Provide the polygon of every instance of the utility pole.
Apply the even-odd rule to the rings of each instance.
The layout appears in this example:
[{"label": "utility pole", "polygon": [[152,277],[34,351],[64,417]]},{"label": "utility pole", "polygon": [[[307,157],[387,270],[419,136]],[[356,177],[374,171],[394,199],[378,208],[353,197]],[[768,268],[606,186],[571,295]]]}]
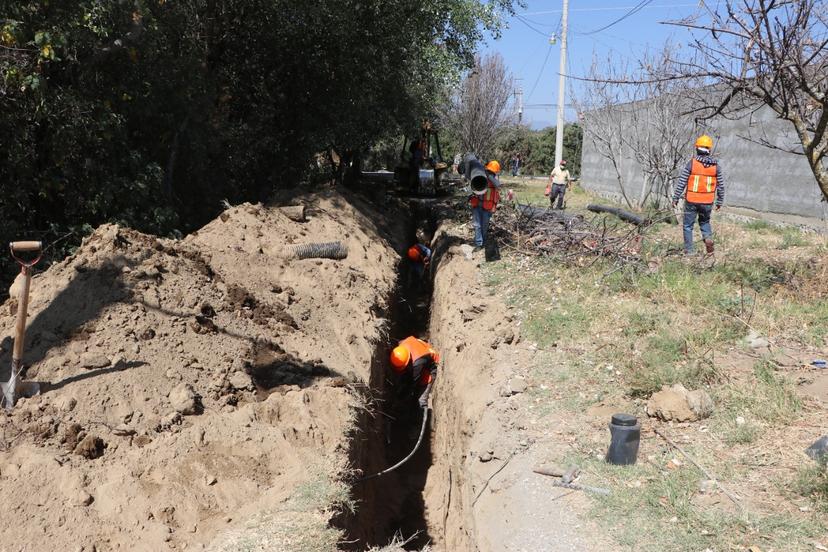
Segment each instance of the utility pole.
[{"label": "utility pole", "polygon": [[523,106],[523,90],[522,86],[518,86],[516,90],[518,124],[522,124]]},{"label": "utility pole", "polygon": [[569,0],[563,0],[562,28],[560,58],[558,99],[557,114],[556,140],[555,159],[555,166],[559,165],[562,158],[564,122],[565,96],[565,86],[567,34],[568,12]]}]

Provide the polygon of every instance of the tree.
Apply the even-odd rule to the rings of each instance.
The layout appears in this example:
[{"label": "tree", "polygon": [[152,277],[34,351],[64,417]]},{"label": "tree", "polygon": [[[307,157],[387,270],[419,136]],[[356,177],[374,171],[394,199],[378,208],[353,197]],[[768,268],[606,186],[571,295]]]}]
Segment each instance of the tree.
[{"label": "tree", "polygon": [[472,152],[482,158],[494,157],[497,137],[512,121],[513,113],[508,107],[513,90],[512,77],[507,71],[502,57],[498,54],[492,54],[481,59],[476,57],[474,67],[464,78],[460,86],[450,98],[443,110],[443,120],[456,136],[456,140],[463,152]]},{"label": "tree", "polygon": [[73,230],[77,234],[65,244],[76,244],[89,228],[110,220],[164,236],[189,231],[218,214],[223,199],[233,202],[266,200],[275,188],[292,186],[305,179],[316,155],[331,148],[357,150],[432,115],[444,88],[474,63],[474,51],[485,32],[498,32],[501,10],[510,11],[513,0],[425,0],[414,3],[404,0],[192,0],[185,2],[149,0],[0,0],[0,182],[0,233],[10,238],[36,237],[48,242]]},{"label": "tree", "polygon": [[574,102],[580,115],[583,126],[585,138],[591,141],[597,153],[609,161],[613,169],[622,196],[629,207],[634,206],[628,195],[624,166],[631,161],[627,153],[628,144],[624,138],[630,130],[626,123],[626,116],[618,106],[632,102],[634,96],[628,89],[618,83],[627,81],[626,70],[618,61],[610,57],[603,65],[594,58],[580,97],[575,97]]},{"label": "tree", "polygon": [[[599,153],[611,162],[623,197],[628,205],[642,207],[655,191],[655,204],[663,203],[671,197],[673,181],[681,164],[687,160],[697,125],[686,113],[691,106],[690,99],[700,80],[670,78],[679,65],[674,60],[677,49],[669,40],[656,53],[646,52],[632,70],[625,63],[611,55],[602,63],[594,63],[582,91],[584,99],[578,103],[585,120],[585,132]],[[642,174],[641,189],[633,203],[633,183],[624,180],[630,163],[634,163]]]},{"label": "tree", "polygon": [[728,0],[710,8],[703,2],[705,10],[701,15],[671,23],[691,30],[694,34],[693,46],[700,59],[681,62],[679,70],[670,79],[704,78],[711,86],[695,96],[693,113],[700,119],[708,119],[716,116],[741,117],[760,106],[768,106],[780,118],[790,123],[798,142],[796,148],[764,136],[755,137],[756,141],[770,147],[805,156],[824,197],[828,201],[828,111],[825,106],[828,101],[828,13],[824,0]]}]

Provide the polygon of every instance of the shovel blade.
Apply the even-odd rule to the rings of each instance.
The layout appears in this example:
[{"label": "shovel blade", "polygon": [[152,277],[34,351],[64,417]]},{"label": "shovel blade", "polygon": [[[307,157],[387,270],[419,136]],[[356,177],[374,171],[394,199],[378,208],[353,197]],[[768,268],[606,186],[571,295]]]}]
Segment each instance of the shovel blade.
[{"label": "shovel blade", "polygon": [[5,382],[0,382],[0,400],[5,409],[10,411],[14,406],[16,397],[15,396],[17,381],[16,375],[13,369],[9,381]]}]

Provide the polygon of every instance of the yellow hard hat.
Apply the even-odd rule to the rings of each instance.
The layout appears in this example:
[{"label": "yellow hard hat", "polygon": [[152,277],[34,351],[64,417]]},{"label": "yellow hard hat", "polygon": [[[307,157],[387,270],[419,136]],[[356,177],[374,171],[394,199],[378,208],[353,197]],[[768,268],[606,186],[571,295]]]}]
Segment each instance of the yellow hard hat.
[{"label": "yellow hard hat", "polygon": [[701,135],[703,136],[698,137],[695,143],[695,148],[704,148],[710,150],[713,146],[713,141],[710,136],[706,135]]},{"label": "yellow hard hat", "polygon": [[492,160],[486,165],[485,169],[495,174],[499,174],[501,170],[500,163],[496,160]]},{"label": "yellow hard hat", "polygon": [[395,372],[400,373],[404,372],[411,358],[411,353],[406,347],[398,346],[391,351],[391,363]]}]

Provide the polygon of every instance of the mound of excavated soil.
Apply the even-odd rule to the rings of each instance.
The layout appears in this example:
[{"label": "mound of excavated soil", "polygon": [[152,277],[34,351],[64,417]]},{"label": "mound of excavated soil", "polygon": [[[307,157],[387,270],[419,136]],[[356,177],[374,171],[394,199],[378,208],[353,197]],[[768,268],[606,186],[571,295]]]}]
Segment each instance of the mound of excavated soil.
[{"label": "mound of excavated soil", "polygon": [[[221,539],[223,533],[286,500],[308,478],[309,465],[342,465],[352,397],[344,385],[355,380],[368,380],[374,350],[384,341],[386,303],[392,292],[398,260],[391,234],[402,235],[398,228],[380,228],[385,216],[354,199],[331,193],[300,198],[310,214],[307,223],[294,222],[274,208],[247,204],[227,210],[218,219],[181,241],[159,239],[112,225],[99,227],[75,254],[33,279],[26,351],[27,379],[41,382],[42,395],[20,401],[11,414],[0,414],[0,550],[161,550],[201,547]],[[346,260],[283,260],[276,254],[284,245],[337,240],[349,246]],[[16,304],[13,298],[0,308],[3,379],[7,378]]]}]

